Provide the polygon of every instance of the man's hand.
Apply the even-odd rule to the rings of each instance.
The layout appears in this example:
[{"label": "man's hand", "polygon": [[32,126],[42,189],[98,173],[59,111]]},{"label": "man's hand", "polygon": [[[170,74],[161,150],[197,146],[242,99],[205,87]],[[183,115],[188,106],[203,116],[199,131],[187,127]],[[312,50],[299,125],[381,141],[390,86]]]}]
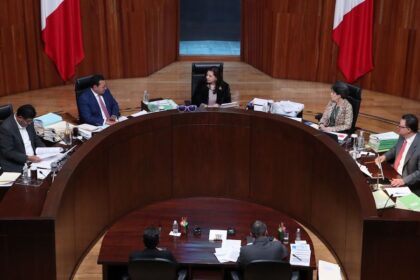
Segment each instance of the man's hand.
[{"label": "man's hand", "polygon": [[378,156],[375,160],[375,163],[378,165],[383,162],[384,162],[386,158],[385,157],[384,155],[380,155],[382,156]]},{"label": "man's hand", "polygon": [[34,155],[35,156],[29,156],[28,155],[27,160],[31,162],[36,163],[41,161],[41,157],[40,159],[39,157]]},{"label": "man's hand", "polygon": [[391,181],[391,185],[394,187],[400,187],[405,185],[405,183],[403,179],[399,178],[395,179],[392,179]]}]

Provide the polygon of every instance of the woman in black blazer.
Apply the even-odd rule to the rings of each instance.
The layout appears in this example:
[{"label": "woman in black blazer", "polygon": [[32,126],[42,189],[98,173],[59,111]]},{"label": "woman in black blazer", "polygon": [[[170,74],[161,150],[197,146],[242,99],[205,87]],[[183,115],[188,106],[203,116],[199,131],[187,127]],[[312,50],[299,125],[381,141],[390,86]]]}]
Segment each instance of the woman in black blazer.
[{"label": "woman in black blazer", "polygon": [[210,107],[217,107],[222,104],[231,102],[231,97],[229,84],[223,81],[220,74],[219,68],[213,67],[208,70],[206,74],[206,78],[201,81],[197,86],[194,92],[192,99],[192,104],[199,106],[202,104],[206,104]]}]

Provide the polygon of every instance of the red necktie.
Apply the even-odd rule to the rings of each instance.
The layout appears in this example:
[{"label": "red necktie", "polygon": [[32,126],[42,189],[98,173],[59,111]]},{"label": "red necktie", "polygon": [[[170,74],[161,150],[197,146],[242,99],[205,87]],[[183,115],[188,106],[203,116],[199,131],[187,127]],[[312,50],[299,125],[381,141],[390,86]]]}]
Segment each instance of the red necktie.
[{"label": "red necktie", "polygon": [[398,171],[398,167],[399,165],[404,152],[407,142],[408,141],[404,140],[403,144],[400,150],[394,163],[394,168],[397,172]]},{"label": "red necktie", "polygon": [[101,108],[104,113],[107,120],[110,118],[109,112],[108,111],[103,101],[101,96],[98,96],[99,104]]}]

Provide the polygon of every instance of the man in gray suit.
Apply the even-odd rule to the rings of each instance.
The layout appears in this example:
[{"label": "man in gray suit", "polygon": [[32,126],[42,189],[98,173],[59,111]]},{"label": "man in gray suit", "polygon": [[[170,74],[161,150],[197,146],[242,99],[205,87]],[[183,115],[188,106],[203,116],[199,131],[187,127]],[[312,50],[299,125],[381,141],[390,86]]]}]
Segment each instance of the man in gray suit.
[{"label": "man in gray suit", "polygon": [[35,162],[39,162],[40,158],[35,155],[35,151],[37,147],[44,147],[45,145],[36,134],[33,123],[33,118],[37,115],[33,105],[27,104],[18,108],[16,114],[12,115],[5,120],[0,127],[0,166],[7,172],[22,172],[22,168],[26,161]]},{"label": "man in gray suit", "polygon": [[286,247],[279,241],[274,239],[267,236],[267,228],[266,224],[261,221],[257,220],[252,224],[251,229],[251,234],[255,239],[252,244],[241,247],[239,257],[237,263],[242,267],[255,260],[277,260],[281,261],[288,255],[288,251]]},{"label": "man in gray suit", "polygon": [[377,162],[392,161],[394,168],[401,176],[401,178],[396,178],[391,180],[391,185],[397,187],[407,185],[412,191],[418,195],[420,195],[420,136],[418,132],[418,120],[416,116],[412,114],[403,115],[397,128],[400,136],[396,145],[383,155],[376,159]]}]

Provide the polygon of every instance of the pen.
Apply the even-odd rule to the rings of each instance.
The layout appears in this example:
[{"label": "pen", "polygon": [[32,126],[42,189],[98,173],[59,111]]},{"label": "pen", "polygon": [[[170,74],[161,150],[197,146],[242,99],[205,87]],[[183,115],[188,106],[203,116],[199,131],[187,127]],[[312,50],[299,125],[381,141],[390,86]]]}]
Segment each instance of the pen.
[{"label": "pen", "polygon": [[291,255],[300,261],[301,261],[303,260],[296,255],[294,254]]}]

